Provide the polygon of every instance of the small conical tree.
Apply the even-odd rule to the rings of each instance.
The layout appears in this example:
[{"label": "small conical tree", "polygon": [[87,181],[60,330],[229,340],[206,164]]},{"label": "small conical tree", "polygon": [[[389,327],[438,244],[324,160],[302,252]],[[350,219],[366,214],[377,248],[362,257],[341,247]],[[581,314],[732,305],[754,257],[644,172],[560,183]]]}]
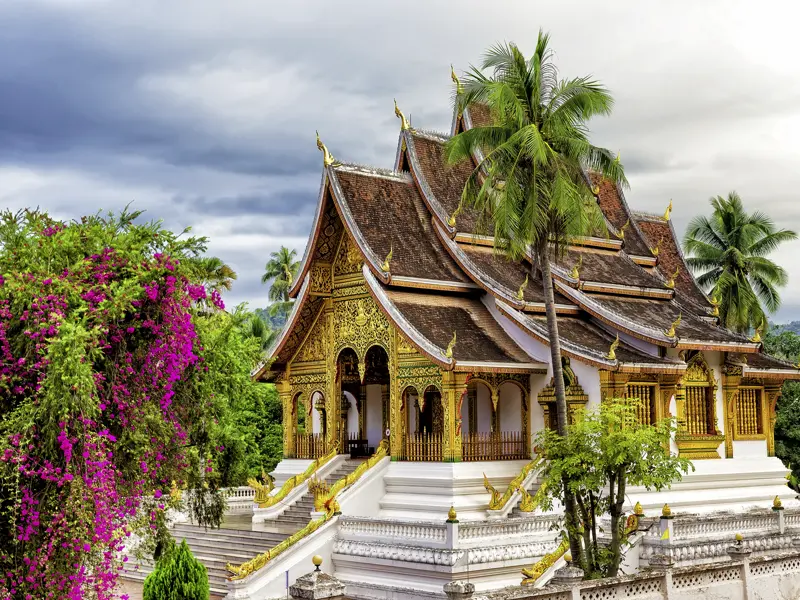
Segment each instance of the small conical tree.
[{"label": "small conical tree", "polygon": [[145,580],[143,590],[143,600],[209,600],[209,587],[207,569],[194,557],[184,539],[180,546],[165,552],[157,563],[155,569]]}]

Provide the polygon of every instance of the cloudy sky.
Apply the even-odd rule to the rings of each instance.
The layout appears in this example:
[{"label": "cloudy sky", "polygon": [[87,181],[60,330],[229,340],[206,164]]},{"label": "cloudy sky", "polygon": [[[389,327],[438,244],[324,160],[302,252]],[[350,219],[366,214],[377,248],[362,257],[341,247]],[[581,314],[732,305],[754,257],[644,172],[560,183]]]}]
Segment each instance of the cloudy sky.
[{"label": "cloudy sky", "polygon": [[[530,52],[540,27],[550,31],[562,76],[593,75],[611,88],[617,102],[613,116],[592,124],[594,142],[620,152],[632,187],[626,197],[634,209],[662,212],[672,197],[675,205],[674,218],[680,233],[692,216],[708,209],[708,197],[737,189],[749,208],[766,210],[780,226],[800,229],[800,67],[800,41],[788,2],[682,1],[515,1],[306,2],[179,0],[3,0],[0,9],[0,208],[42,207],[61,219],[131,205],[177,229],[187,226],[211,239],[210,251],[235,267],[240,277],[227,303],[247,301],[255,307],[267,304],[260,276],[269,253],[284,244],[303,253],[320,180],[321,159],[313,140],[317,128],[337,159],[391,167],[399,128],[391,103],[395,96],[415,127],[446,131],[451,121],[449,64],[458,69],[479,61],[483,50],[497,41],[513,41]],[[774,256],[791,274],[778,321],[800,318],[800,242],[786,246]]]}]

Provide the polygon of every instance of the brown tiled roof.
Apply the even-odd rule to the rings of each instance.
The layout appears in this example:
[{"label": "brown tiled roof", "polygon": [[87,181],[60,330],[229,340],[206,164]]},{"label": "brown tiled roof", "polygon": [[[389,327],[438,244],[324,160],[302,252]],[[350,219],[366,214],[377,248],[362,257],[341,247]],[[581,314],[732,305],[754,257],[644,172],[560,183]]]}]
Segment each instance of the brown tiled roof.
[{"label": "brown tiled roof", "polygon": [[402,291],[386,288],[386,294],[397,309],[423,336],[440,348],[447,348],[455,332],[458,338],[453,351],[455,361],[529,363],[533,360],[509,337],[481,301],[476,298]]},{"label": "brown tiled roof", "polygon": [[[532,275],[529,267],[521,261],[513,261],[497,254],[492,248],[460,244],[460,248],[479,269],[504,286],[508,292],[515,296],[527,276],[528,284],[524,290],[524,302],[539,303],[544,303],[543,283],[539,275]],[[566,297],[556,292],[554,296],[557,304],[573,304]]]},{"label": "brown tiled roof", "polygon": [[[559,337],[565,341],[570,346],[584,349],[598,358],[602,358],[606,356],[615,337],[597,325],[585,319],[567,317],[558,319],[558,325]],[[661,365],[673,364],[675,361],[668,360],[646,354],[622,342],[616,350],[617,360],[622,363],[631,363]],[[546,321],[544,316],[535,316],[529,315],[528,319],[546,329]]]},{"label": "brown tiled roof", "polygon": [[648,217],[640,215],[635,215],[640,228],[647,237],[650,244],[654,247],[658,245],[659,249],[658,262],[658,269],[666,279],[670,278],[678,268],[679,272],[676,281],[676,292],[692,303],[698,308],[707,312],[710,308],[708,300],[703,292],[698,288],[692,275],[683,259],[682,254],[669,221],[664,220],[657,217]]},{"label": "brown tiled roof", "polygon": [[378,176],[346,168],[336,168],[336,176],[344,194],[344,198],[361,235],[375,254],[383,260],[392,251],[390,266],[392,276],[402,276],[442,281],[468,283],[469,279],[454,262],[442,246],[432,228],[430,214],[410,177],[394,177]]},{"label": "brown tiled roof", "polygon": [[486,104],[478,103],[469,104],[468,110],[471,121],[472,127],[484,127],[492,124],[492,120],[490,110]]},{"label": "brown tiled roof", "polygon": [[580,280],[650,288],[664,288],[664,284],[637,265],[624,253],[605,253],[589,251],[578,251],[573,249],[568,251],[566,256],[562,258],[558,265],[569,270],[576,264],[580,257],[582,257],[582,264],[580,268]]},{"label": "brown tiled roof", "polygon": [[635,298],[599,295],[593,295],[591,299],[606,309],[621,316],[630,321],[641,323],[659,330],[668,330],[673,322],[681,315],[681,322],[677,329],[678,338],[685,339],[725,343],[748,343],[747,338],[733,333],[725,329],[707,322],[681,308],[677,303],[663,300]]},{"label": "brown tiled roof", "polygon": [[633,255],[650,257],[652,254],[649,248],[636,228],[635,222],[627,205],[621,196],[615,183],[600,178],[597,174],[591,174],[590,177],[593,185],[599,186],[598,203],[607,220],[619,231],[630,219],[630,224],[625,228],[623,247],[628,254]]},{"label": "brown tiled roof", "polygon": [[[436,199],[449,217],[457,208],[460,202],[465,183],[474,169],[472,162],[468,160],[452,165],[448,164],[444,152],[444,143],[422,135],[413,134],[413,141],[422,176],[427,182]],[[456,218],[456,230],[474,233],[477,223],[476,212],[472,209],[465,206]]]},{"label": "brown tiled roof", "polygon": [[797,370],[797,366],[787,361],[782,360],[764,353],[756,353],[754,354],[748,354],[746,357],[748,367],[755,369],[793,369]]}]

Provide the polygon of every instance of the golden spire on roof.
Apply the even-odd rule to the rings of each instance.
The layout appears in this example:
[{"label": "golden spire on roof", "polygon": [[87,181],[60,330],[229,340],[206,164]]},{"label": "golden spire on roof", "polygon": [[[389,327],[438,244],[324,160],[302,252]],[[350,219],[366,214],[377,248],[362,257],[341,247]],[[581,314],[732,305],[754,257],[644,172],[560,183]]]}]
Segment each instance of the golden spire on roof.
[{"label": "golden spire on roof", "polygon": [[453,358],[453,350],[456,344],[457,338],[456,332],[454,330],[453,336],[447,347],[445,352],[445,356],[448,358]]},{"label": "golden spire on roof", "polygon": [[456,73],[452,64],[451,65],[451,79],[456,86],[456,90],[459,95],[463,92],[463,88],[461,83]]},{"label": "golden spire on roof", "polygon": [[394,108],[395,114],[401,121],[401,131],[404,131],[410,129],[410,126],[408,121],[403,113],[399,108],[395,98],[394,103]]},{"label": "golden spire on roof", "polygon": [[621,227],[617,235],[622,240],[624,240],[625,234],[625,230],[630,224],[630,219],[628,219],[625,224]]},{"label": "golden spire on roof", "polygon": [[620,152],[618,150],[618,153],[614,161],[617,164],[619,164],[621,160]]},{"label": "golden spire on roof", "polygon": [[528,274],[526,274],[524,282],[522,283],[517,292],[516,296],[518,300],[523,301],[524,301],[524,292],[526,288],[528,285],[529,279]]},{"label": "golden spire on roof", "polygon": [[663,220],[669,221],[673,207],[672,199],[671,198],[668,206],[663,216]]},{"label": "golden spire on roof", "polygon": [[384,261],[381,265],[381,269],[384,273],[388,273],[390,270],[390,263],[392,259],[393,255],[393,247],[394,246],[390,245],[390,249]]},{"label": "golden spire on roof", "polygon": [[682,318],[682,314],[680,311],[677,319],[672,323],[669,330],[664,330],[665,336],[670,337],[676,337],[677,333],[677,327],[681,324]]},{"label": "golden spire on roof", "polygon": [[764,329],[765,323],[763,319],[760,326],[756,328],[754,335],[750,340],[751,342],[756,343],[762,343],[762,334]]},{"label": "golden spire on roof", "polygon": [[616,338],[611,344],[608,352],[606,356],[607,360],[617,360],[616,354],[616,350],[620,344],[619,335],[617,334]]},{"label": "golden spire on roof", "polygon": [[459,204],[452,214],[448,219],[448,224],[451,228],[455,228],[456,224],[456,217],[461,213],[463,206],[461,202]]},{"label": "golden spire on roof", "polygon": [[598,196],[600,192],[600,186],[598,185],[594,185],[591,189],[591,191],[594,196]]},{"label": "golden spire on roof", "polygon": [[333,157],[325,145],[321,140],[318,131],[316,133],[316,144],[318,149],[323,152],[323,163],[325,167],[331,166],[335,162]]},{"label": "golden spire on roof", "polygon": [[570,273],[570,277],[577,280],[580,279],[580,270],[582,266],[582,254],[580,254],[578,259],[572,269]]},{"label": "golden spire on roof", "polygon": [[674,273],[665,285],[666,287],[670,289],[674,289],[676,284],[676,279],[678,275],[680,270],[677,266],[676,269]]}]

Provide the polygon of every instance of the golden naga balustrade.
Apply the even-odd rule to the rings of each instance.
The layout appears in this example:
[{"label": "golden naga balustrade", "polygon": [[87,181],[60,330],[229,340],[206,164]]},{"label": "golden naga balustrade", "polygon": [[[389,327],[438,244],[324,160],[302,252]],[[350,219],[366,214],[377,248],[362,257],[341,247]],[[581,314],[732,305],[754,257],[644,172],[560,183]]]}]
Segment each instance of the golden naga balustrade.
[{"label": "golden naga balustrade", "polygon": [[534,583],[560,558],[569,551],[569,541],[565,538],[556,548],[555,550],[545,556],[531,567],[526,569],[522,569],[523,578],[522,585],[530,585]]},{"label": "golden naga balustrade", "polygon": [[252,485],[251,480],[248,480],[248,485],[257,491],[255,501],[259,508],[267,508],[276,504],[281,501],[294,489],[309,479],[321,467],[338,455],[338,445],[335,444],[333,449],[329,453],[323,457],[315,459],[303,473],[290,477],[276,493],[270,496],[264,494],[263,485],[260,489]]},{"label": "golden naga balustrade", "polygon": [[272,560],[314,532],[332,518],[340,513],[339,503],[336,498],[339,492],[358,481],[367,471],[389,454],[388,440],[383,440],[374,455],[365,461],[353,472],[340,479],[331,486],[314,484],[315,494],[315,511],[325,513],[317,519],[312,520],[303,528],[278,544],[273,548],[238,566],[227,563],[226,568],[233,576],[229,579],[236,580],[242,579],[265,566]]},{"label": "golden naga balustrade", "polygon": [[501,510],[510,499],[514,492],[518,490],[522,490],[521,485],[531,471],[536,468],[541,464],[542,460],[541,455],[537,457],[524,466],[520,472],[512,479],[504,493],[501,494],[489,481],[484,472],[484,486],[486,490],[491,496],[488,508],[491,510]]}]

